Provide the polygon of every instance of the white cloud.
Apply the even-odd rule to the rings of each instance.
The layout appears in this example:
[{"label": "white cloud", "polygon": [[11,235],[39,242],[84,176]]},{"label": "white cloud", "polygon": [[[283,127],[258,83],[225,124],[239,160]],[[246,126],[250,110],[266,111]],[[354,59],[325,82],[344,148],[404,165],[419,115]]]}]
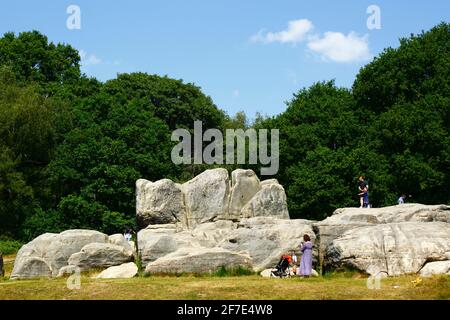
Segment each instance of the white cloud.
[{"label": "white cloud", "polygon": [[85,51],[84,50],[80,50],[79,53],[81,60],[81,65],[85,66],[92,65],[97,65],[103,62],[102,61],[102,60],[98,58],[93,54],[89,54]]},{"label": "white cloud", "polygon": [[354,32],[350,32],[347,36],[339,32],[325,32],[324,37],[313,37],[308,41],[307,45],[309,49],[317,53],[319,53],[324,60],[330,60],[336,62],[345,62],[362,61],[370,59],[372,55],[371,54],[369,48],[368,35],[360,37]]},{"label": "white cloud", "polygon": [[253,42],[272,43],[272,42],[291,43],[296,43],[300,42],[305,39],[305,35],[313,29],[313,23],[307,19],[300,19],[298,20],[288,21],[288,29],[278,32],[268,32],[264,33],[264,30],[259,31],[256,35],[252,36],[250,40]]},{"label": "white cloud", "polygon": [[313,52],[320,55],[323,60],[342,63],[369,60],[373,55],[370,53],[368,35],[359,36],[353,31],[346,35],[340,32],[326,32],[322,35],[317,33],[314,34],[312,31],[314,27],[312,22],[306,18],[297,20],[289,21],[287,29],[279,32],[265,32],[263,29],[249,39],[253,42],[270,43],[276,42],[296,44],[300,42],[305,41],[308,48]]}]

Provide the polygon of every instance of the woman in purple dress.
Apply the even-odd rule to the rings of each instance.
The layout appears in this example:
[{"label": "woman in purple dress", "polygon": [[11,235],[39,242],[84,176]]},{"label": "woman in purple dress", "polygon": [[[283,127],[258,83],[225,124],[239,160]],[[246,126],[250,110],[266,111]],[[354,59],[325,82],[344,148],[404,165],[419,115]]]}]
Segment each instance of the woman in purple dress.
[{"label": "woman in purple dress", "polygon": [[304,242],[300,247],[302,254],[300,265],[299,275],[308,277],[311,275],[312,271],[312,251],[313,245],[310,238],[306,233],[303,237]]}]

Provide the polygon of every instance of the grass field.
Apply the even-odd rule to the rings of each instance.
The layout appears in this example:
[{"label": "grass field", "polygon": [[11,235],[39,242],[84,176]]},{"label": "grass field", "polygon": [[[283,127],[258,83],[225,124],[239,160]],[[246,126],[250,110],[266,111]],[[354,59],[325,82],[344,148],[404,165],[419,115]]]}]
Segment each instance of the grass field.
[{"label": "grass field", "polygon": [[367,284],[367,278],[357,273],[337,273],[316,278],[302,279],[298,278],[282,279],[268,279],[255,275],[234,277],[192,276],[157,276],[107,280],[92,279],[96,272],[81,275],[81,289],[69,290],[67,286],[67,278],[30,280],[7,280],[12,268],[14,256],[6,256],[5,261],[6,277],[0,281],[0,300],[11,299],[99,299],[103,300],[118,299],[149,299],[153,300],[164,299],[200,299],[204,300],[211,299],[286,299],[290,300],[313,299],[450,299],[450,276],[442,276],[422,279],[420,283],[414,282],[417,276],[406,276],[381,279],[381,289],[368,289]]}]

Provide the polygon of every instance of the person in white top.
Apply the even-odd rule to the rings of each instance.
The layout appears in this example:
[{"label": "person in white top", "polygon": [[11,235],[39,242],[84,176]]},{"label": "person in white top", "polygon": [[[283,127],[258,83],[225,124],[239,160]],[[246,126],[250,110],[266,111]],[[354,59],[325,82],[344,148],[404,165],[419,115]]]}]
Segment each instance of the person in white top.
[{"label": "person in white top", "polygon": [[403,194],[398,198],[398,204],[404,204],[405,202],[406,196],[407,195]]},{"label": "person in white top", "polygon": [[124,234],[125,241],[126,239],[128,242],[131,241],[132,237],[131,229],[127,229]]}]

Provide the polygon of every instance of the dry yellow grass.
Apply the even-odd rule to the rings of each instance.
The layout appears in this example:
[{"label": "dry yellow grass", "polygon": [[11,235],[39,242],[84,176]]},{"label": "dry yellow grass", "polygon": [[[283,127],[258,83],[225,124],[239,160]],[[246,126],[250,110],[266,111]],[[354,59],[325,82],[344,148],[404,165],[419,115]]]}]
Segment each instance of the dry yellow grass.
[{"label": "dry yellow grass", "polygon": [[[199,299],[203,300],[216,299],[231,299],[235,300],[254,299],[285,299],[289,300],[314,299],[450,299],[450,276],[443,276],[428,278],[423,278],[419,284],[415,283],[417,276],[406,276],[381,279],[381,289],[368,289],[367,284],[367,279],[359,274],[337,274],[327,277],[304,279],[297,278],[283,279],[266,279],[256,275],[235,277],[214,277],[206,276],[202,277],[186,276],[177,277],[171,276],[138,277],[130,279],[121,279],[103,280],[90,278],[96,273],[82,274],[80,289],[71,290],[67,288],[67,278],[30,280],[0,280],[0,300],[13,299],[56,299],[60,300],[73,299],[99,299],[103,300],[118,299],[148,299],[152,300],[169,299]],[[5,258],[6,276],[10,274],[12,268],[13,256],[9,256]]]}]

